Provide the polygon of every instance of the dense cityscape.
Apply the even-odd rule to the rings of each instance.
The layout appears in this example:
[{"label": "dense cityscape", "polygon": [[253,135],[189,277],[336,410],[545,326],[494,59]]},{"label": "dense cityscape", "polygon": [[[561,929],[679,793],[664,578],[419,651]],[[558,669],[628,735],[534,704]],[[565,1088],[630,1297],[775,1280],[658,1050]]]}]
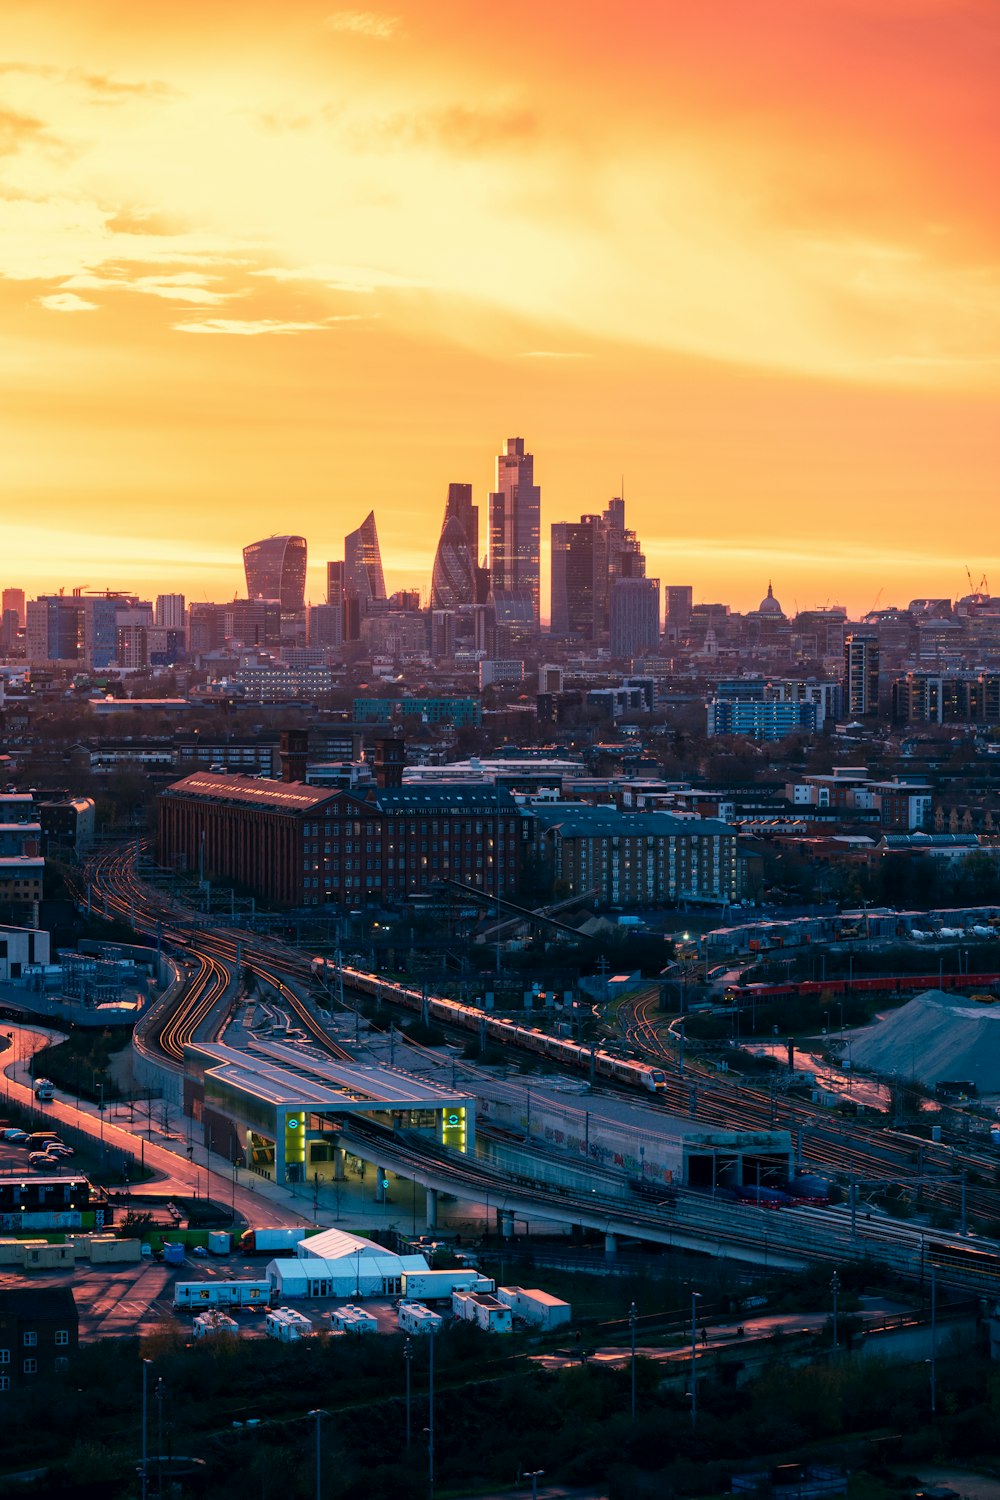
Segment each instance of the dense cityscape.
[{"label": "dense cityscape", "polygon": [[0,1074],[0,1497],[69,1500],[1000,1500],[1000,596],[997,579],[998,117],[996,0],[700,0],[696,6],[394,0],[391,8],[40,0],[6,7],[0,82]]},{"label": "dense cityscape", "polygon": [[[844,1402],[873,1401],[867,1372],[887,1360],[909,1403],[896,1458],[979,1452],[967,1435],[935,1429],[939,1388],[977,1405],[975,1370],[1000,1347],[996,1184],[1000,896],[995,757],[1000,727],[1000,616],[984,578],[960,599],[922,598],[852,619],[837,605],[786,615],[770,581],[756,611],[695,602],[694,586],[652,579],[621,495],[576,522],[552,523],[549,622],[540,620],[541,495],[531,454],[518,436],[497,457],[484,557],[472,485],[449,484],[429,592],[387,593],[374,511],[326,564],[326,600],[307,605],[307,538],[272,535],[244,546],[245,596],[220,604],[75,588],[33,598],[4,587],[0,716],[0,1003],[10,1019],[1,1301],[5,1398],[32,1401],[41,1381],[96,1380],[116,1339],[142,1351],[130,1395],[142,1493],[230,1492],[289,1464],[302,1494],[413,1493],[553,1478],[592,1495],[636,1496],[665,1476],[691,1494],[745,1481],[779,1494],[847,1493],[884,1464],[827,1432],[818,1454],[760,1424],[752,1441],[732,1382],[834,1381]],[[491,1426],[494,1401],[547,1403],[597,1377],[601,1423],[576,1429],[548,1413],[549,1434],[468,1460],[416,1351],[424,1343]],[[373,1416],[397,1434],[374,1468],[326,1406],[258,1413],[252,1384],[320,1343],[327,1391],[367,1380]],[[110,1469],[77,1436],[60,1461],[37,1475],[38,1493],[80,1493],[128,1468],[129,1435]],[[248,1448],[178,1437],[230,1414],[234,1431],[265,1424]],[[201,1342],[241,1354],[202,1400]],[[391,1348],[400,1338],[407,1380],[402,1442],[398,1366],[346,1350]],[[424,1424],[419,1446],[411,1433],[411,1360]],[[346,1467],[323,1470],[324,1432]],[[654,1456],[632,1436],[663,1429]]]}]

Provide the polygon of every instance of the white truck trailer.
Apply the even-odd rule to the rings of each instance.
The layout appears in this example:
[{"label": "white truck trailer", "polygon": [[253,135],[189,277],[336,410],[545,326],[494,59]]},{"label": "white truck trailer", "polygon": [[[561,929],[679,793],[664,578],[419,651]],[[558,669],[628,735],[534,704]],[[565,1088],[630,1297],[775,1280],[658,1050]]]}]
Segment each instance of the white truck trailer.
[{"label": "white truck trailer", "polygon": [[311,1320],[299,1311],[288,1307],[279,1307],[268,1312],[265,1322],[265,1331],[268,1337],[284,1342],[291,1342],[312,1337],[314,1332]]},{"label": "white truck trailer", "polygon": [[189,1283],[177,1283],[174,1288],[174,1310],[200,1310],[207,1307],[269,1307],[272,1287],[268,1281],[235,1280],[231,1281],[201,1281]]},{"label": "white truck trailer", "polygon": [[401,1302],[398,1309],[397,1318],[399,1328],[408,1334],[417,1335],[436,1333],[441,1327],[443,1320],[441,1316],[422,1304],[414,1302]]},{"label": "white truck trailer", "polygon": [[427,1302],[436,1300],[449,1301],[454,1291],[470,1291],[491,1292],[495,1291],[495,1283],[492,1279],[482,1276],[474,1267],[455,1270],[426,1270],[404,1271],[402,1275],[402,1291],[406,1299]]},{"label": "white truck trailer", "polygon": [[504,1333],[512,1330],[512,1315],[510,1307],[488,1293],[455,1291],[452,1296],[452,1310],[456,1317],[474,1323],[486,1332]]},{"label": "white truck trailer", "polygon": [[572,1318],[571,1305],[539,1289],[526,1289],[515,1286],[499,1288],[496,1293],[497,1298],[511,1308],[512,1314],[534,1327],[547,1331],[568,1324]]},{"label": "white truck trailer", "polygon": [[269,1228],[259,1227],[245,1231],[241,1237],[239,1247],[243,1255],[268,1255],[273,1257],[283,1251],[294,1254],[297,1245],[308,1236],[305,1227],[275,1227]]}]

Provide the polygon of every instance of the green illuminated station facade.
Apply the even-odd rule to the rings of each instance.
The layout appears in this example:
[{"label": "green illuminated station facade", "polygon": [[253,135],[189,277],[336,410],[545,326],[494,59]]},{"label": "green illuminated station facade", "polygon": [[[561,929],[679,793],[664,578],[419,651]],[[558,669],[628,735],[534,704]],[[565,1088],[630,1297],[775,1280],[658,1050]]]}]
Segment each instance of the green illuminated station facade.
[{"label": "green illuminated station facade", "polygon": [[344,1175],[345,1139],[348,1151],[378,1165],[378,1147],[402,1139],[421,1140],[464,1153],[475,1151],[475,1098],[444,1089],[395,1068],[304,1055],[295,1045],[272,1042],[248,1050],[219,1043],[191,1045],[185,1048],[184,1109],[202,1130],[204,1147],[273,1181],[284,1183],[336,1181]]}]

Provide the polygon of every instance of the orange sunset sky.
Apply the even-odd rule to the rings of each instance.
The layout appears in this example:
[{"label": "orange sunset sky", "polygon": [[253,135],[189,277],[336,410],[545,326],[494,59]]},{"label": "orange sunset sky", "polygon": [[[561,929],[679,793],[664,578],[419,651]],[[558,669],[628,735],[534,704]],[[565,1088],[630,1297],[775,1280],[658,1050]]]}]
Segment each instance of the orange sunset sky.
[{"label": "orange sunset sky", "polygon": [[398,0],[377,11],[302,0],[5,1],[0,69],[0,584],[39,590],[106,585],[224,599],[243,589],[240,546],[272,531],[300,531],[310,541],[310,598],[322,598],[322,564],[374,506],[390,588],[427,582],[449,480],[471,481],[483,508],[502,439],[522,434],[536,457],[546,552],[549,523],[603,507],[622,483],[653,574],[742,608],[757,604],[771,575],[785,610],[841,601],[854,609],[968,591],[965,564],[1000,588],[996,527],[1000,438],[1000,5],[994,0]]}]

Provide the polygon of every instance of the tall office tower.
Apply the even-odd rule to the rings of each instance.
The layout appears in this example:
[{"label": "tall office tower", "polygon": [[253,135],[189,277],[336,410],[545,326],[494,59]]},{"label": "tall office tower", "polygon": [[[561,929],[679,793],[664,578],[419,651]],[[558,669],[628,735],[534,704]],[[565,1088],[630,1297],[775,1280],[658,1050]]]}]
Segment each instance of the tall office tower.
[{"label": "tall office tower", "polygon": [[188,613],[188,651],[192,658],[219,649],[224,645],[226,634],[226,605],[206,602],[191,604]]},{"label": "tall office tower", "polygon": [[[528,590],[501,591],[491,591],[486,608],[487,621],[486,638],[490,643],[487,647],[488,653],[495,658],[510,659],[522,659],[530,652],[531,644],[537,634],[537,602]],[[477,628],[476,649],[479,649],[479,637]]]},{"label": "tall office tower", "polygon": [[680,631],[686,630],[690,626],[693,604],[693,586],[673,586],[667,585],[665,589],[666,620],[671,627]]},{"label": "tall office tower", "polygon": [[374,512],[370,512],[362,524],[345,538],[344,586],[347,593],[352,593],[357,597],[362,617],[370,613],[372,605],[387,598]]},{"label": "tall office tower", "polygon": [[278,599],[283,615],[301,614],[304,609],[304,602],[307,562],[307,542],[301,536],[273,536],[249,545],[243,549],[248,599]]},{"label": "tall office tower", "polygon": [[342,601],[309,606],[307,613],[307,641],[309,646],[327,649],[337,649],[343,644],[343,610]]},{"label": "tall office tower", "polygon": [[283,612],[277,599],[258,599],[234,600],[224,606],[225,636],[246,646],[280,647],[282,639],[281,625]]},{"label": "tall office tower", "polygon": [[84,613],[79,597],[40,596],[26,604],[26,657],[34,664],[74,663],[80,665],[84,664]]},{"label": "tall office tower", "polygon": [[444,608],[431,610],[431,656],[436,661],[453,658],[455,654],[456,627],[456,616],[452,610]]},{"label": "tall office tower", "polygon": [[611,591],[610,630],[610,650],[612,658],[625,660],[656,651],[659,644],[660,616],[660,583],[658,578],[617,578]]},{"label": "tall office tower", "polygon": [[851,718],[877,714],[879,705],[879,642],[877,636],[850,633],[846,636],[844,642],[844,667],[843,698],[845,711]]},{"label": "tall office tower", "polygon": [[603,514],[603,520],[606,531],[608,556],[607,567],[609,593],[617,578],[641,578],[645,576],[646,560],[635,531],[627,529],[625,523],[625,504],[622,498],[614,497]]},{"label": "tall office tower", "polygon": [[16,611],[18,619],[18,629],[24,629],[26,624],[26,603],[24,590],[16,588],[5,588],[2,593],[2,599],[0,599],[0,615],[12,610]]},{"label": "tall office tower", "polygon": [[432,573],[431,610],[450,610],[474,604],[476,600],[475,554],[470,548],[467,533],[459,516],[447,511],[434,560]]},{"label": "tall office tower", "polygon": [[582,516],[579,523],[554,523],[551,528],[551,599],[550,630],[554,636],[593,640],[598,637],[606,626],[608,571],[607,531],[601,516]]},{"label": "tall office tower", "polygon": [[327,576],[326,595],[326,602],[331,605],[338,605],[342,607],[345,587],[344,576],[345,565],[343,561],[328,561],[326,567]]},{"label": "tall office tower", "polygon": [[15,650],[19,628],[18,615],[16,609],[3,609],[0,613],[0,651],[5,655],[11,654]]},{"label": "tall office tower", "polygon": [[185,620],[185,596],[181,594],[167,594],[157,596],[155,601],[154,622],[156,627],[172,629],[183,629]]},{"label": "tall office tower", "polygon": [[490,494],[490,581],[493,594],[527,594],[531,599],[535,629],[539,625],[540,585],[540,488],[534,484],[533,456],[525,451],[524,439],[518,438],[507,439],[505,451],[496,460],[496,490]]}]

